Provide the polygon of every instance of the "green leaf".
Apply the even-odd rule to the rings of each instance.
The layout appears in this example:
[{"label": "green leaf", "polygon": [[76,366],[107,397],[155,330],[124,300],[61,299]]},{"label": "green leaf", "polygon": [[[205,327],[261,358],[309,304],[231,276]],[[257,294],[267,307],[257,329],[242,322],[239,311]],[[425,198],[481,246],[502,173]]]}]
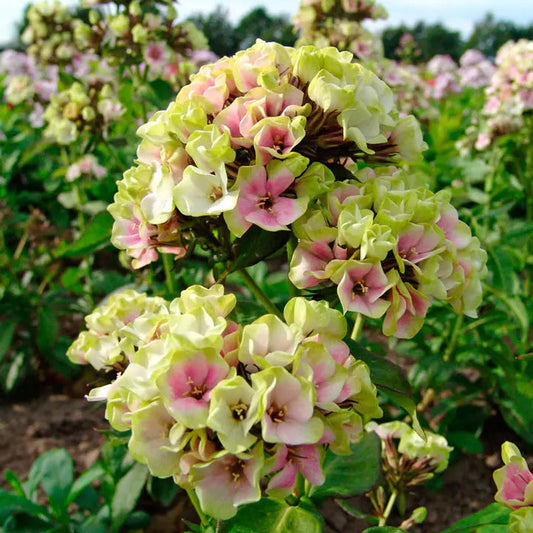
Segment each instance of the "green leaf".
[{"label": "green leaf", "polygon": [[17,495],[25,499],[26,495],[24,489],[21,482],[18,477],[14,472],[10,470],[6,470],[4,473],[6,480],[9,484],[15,493]]},{"label": "green leaf", "polygon": [[181,490],[179,486],[175,484],[172,478],[163,479],[154,477],[150,477],[147,486],[147,490],[152,499],[160,503],[166,507],[170,505]]},{"label": "green leaf", "polygon": [[44,491],[49,497],[49,499],[61,507],[67,508],[68,504],[67,499],[73,483],[74,471],[73,460],[67,451],[61,448],[57,448],[44,453],[32,464],[28,480],[29,495],[33,493],[39,483]]},{"label": "green leaf", "polygon": [[105,472],[102,466],[98,462],[90,467],[87,471],[83,472],[74,482],[71,487],[68,497],[68,501],[69,503],[73,502],[84,489],[89,486],[95,481],[105,475]]},{"label": "green leaf", "polygon": [[469,453],[478,454],[483,453],[483,445],[479,438],[474,434],[470,432],[466,431],[449,431],[446,435],[448,441],[451,446],[458,448],[465,451]]},{"label": "green leaf", "polygon": [[290,506],[284,502],[268,498],[264,498],[257,502],[240,507],[236,516],[230,520],[222,522],[219,529],[220,533],[322,533],[323,529],[322,519],[314,507],[307,502],[302,506]]},{"label": "green leaf", "polygon": [[533,445],[533,410],[531,407],[533,404],[533,387],[530,379],[518,375],[514,381],[509,381],[503,377],[500,381],[500,385],[505,395],[499,401],[501,413],[508,425],[525,440],[529,443]]},{"label": "green leaf", "polygon": [[137,462],[118,483],[111,503],[111,530],[115,532],[119,531],[124,522],[130,513],[134,510],[148,476],[148,470],[146,466]]},{"label": "green leaf", "polygon": [[0,490],[0,523],[13,513],[25,513],[35,517],[49,518],[49,514],[46,508],[31,501],[25,498],[1,489]]},{"label": "green leaf", "polygon": [[373,527],[369,527],[369,528],[364,530],[363,533],[405,533],[405,529],[398,529],[397,527],[387,526],[377,526]]},{"label": "green leaf", "polygon": [[[493,503],[483,509],[461,520],[450,528],[441,533],[495,533],[499,532],[504,533],[508,532],[508,522],[511,509],[497,503]],[[501,530],[491,526],[502,526]]]},{"label": "green leaf", "polygon": [[95,216],[87,226],[78,240],[73,243],[58,247],[55,253],[56,257],[72,257],[76,258],[83,257],[95,251],[109,242],[110,237],[113,224],[113,217],[107,212],[102,212]]},{"label": "green leaf", "polygon": [[57,316],[54,310],[48,306],[48,307],[39,309],[38,321],[36,341],[40,352],[44,354],[53,348],[58,338],[59,326]]},{"label": "green leaf", "polygon": [[252,226],[241,238],[236,240],[233,245],[234,253],[234,258],[230,267],[230,272],[234,272],[241,269],[255,264],[271,255],[285,246],[290,236],[290,232],[285,231],[273,232],[267,232],[256,226]]},{"label": "green leaf", "polygon": [[310,494],[313,500],[320,500],[332,496],[348,497],[365,493],[372,489],[379,480],[381,472],[381,441],[375,432],[367,432],[361,441],[350,446],[353,454],[349,456],[340,456],[328,451],[324,461],[323,468],[326,479],[324,485],[311,487]]},{"label": "green leaf", "polygon": [[406,410],[413,420],[413,427],[418,434],[424,438],[424,433],[419,423],[416,412],[416,404],[413,398],[413,394],[412,389],[405,372],[402,368],[386,359],[371,352],[355,341],[346,340],[354,357],[363,361],[368,365],[372,381],[380,391],[384,392],[395,404]]},{"label": "green leaf", "polygon": [[175,99],[176,95],[176,91],[172,85],[168,82],[158,77],[157,79],[150,81],[149,84],[155,96],[151,98],[152,103],[153,103],[159,108],[166,107],[171,101]]},{"label": "green leaf", "polygon": [[11,345],[18,322],[18,318],[14,318],[14,319],[6,321],[3,324],[0,333],[0,363],[8,351]]}]

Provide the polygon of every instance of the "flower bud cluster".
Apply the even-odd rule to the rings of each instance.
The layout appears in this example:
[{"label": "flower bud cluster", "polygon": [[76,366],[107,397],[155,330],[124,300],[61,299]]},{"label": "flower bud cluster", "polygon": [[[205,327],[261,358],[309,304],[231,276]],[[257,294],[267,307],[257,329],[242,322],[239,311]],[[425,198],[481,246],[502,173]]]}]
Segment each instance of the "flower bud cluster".
[{"label": "flower bud cluster", "polygon": [[528,466],[526,459],[521,455],[520,451],[516,445],[507,441],[502,446],[502,458],[505,465],[493,473],[493,477],[497,488],[497,492],[495,496],[495,501],[514,509],[509,518],[509,531],[512,533],[530,533],[533,522],[533,474]]},{"label": "flower bud cluster", "polygon": [[448,194],[442,191],[436,194],[417,183],[415,178],[395,167],[383,167],[375,170],[368,167],[354,173],[354,179],[338,183],[334,189],[318,201],[292,228],[299,241],[291,260],[289,278],[299,288],[320,291],[335,289],[345,312],[355,312],[371,318],[384,318],[382,327],[385,335],[411,339],[420,329],[430,304],[435,299],[450,303],[456,311],[476,317],[476,309],[481,301],[481,279],[486,273],[486,253],[465,223],[461,222]]},{"label": "flower bud cluster", "polygon": [[533,109],[533,41],[522,39],[516,42],[510,41],[503,45],[497,53],[496,62],[497,68],[486,91],[486,101],[483,111],[486,120],[479,131],[477,140],[475,145],[477,149],[482,150],[488,147],[500,136],[520,130],[524,125],[524,114]]},{"label": "flower bud cluster", "polygon": [[243,327],[228,318],[235,305],[235,297],[225,293],[221,284],[208,289],[198,286],[189,287],[171,302],[128,291],[114,296],[86,319],[88,330],[82,333],[69,350],[68,355],[73,362],[91,364],[97,369],[119,371],[111,384],[92,390],[88,399],[107,399],[106,416],[114,428],[120,431],[131,429],[130,452],[135,459],[147,465],[153,475],[172,478],[182,487],[195,490],[204,512],[220,520],[235,515],[238,505],[259,500],[262,486],[274,497],[291,494],[299,471],[311,484],[320,485],[325,481],[321,463],[326,449],[341,455],[350,454],[350,443],[362,438],[364,422],[382,415],[366,364],[354,358],[342,340],[348,328],[341,312],[329,308],[328,303],[294,298],[285,307],[283,320],[273,315],[266,315]]},{"label": "flower bud cluster", "polygon": [[350,52],[360,59],[378,58],[383,56],[381,40],[365,29],[361,23],[366,20],[386,19],[388,15],[384,7],[372,0],[303,0],[293,22],[296,30],[300,31],[300,37],[296,46],[314,45],[320,48],[333,46],[340,50],[345,50]]},{"label": "flower bud cluster", "polygon": [[221,257],[231,258],[230,243],[255,225],[267,231],[285,230],[306,211],[310,202],[333,187],[335,178],[328,165],[342,166],[348,159],[373,164],[403,160],[417,161],[425,147],[418,125],[412,116],[400,120],[391,89],[374,74],[352,60],[352,54],[334,49],[306,46],[296,49],[259,41],[249,49],[202,67],[166,110],[157,113],[137,131],[142,140],[137,152],[138,164],[126,172],[109,210],[115,219],[112,242],[135,259],[133,267],[143,266],[157,257],[156,249],[165,246],[176,247],[179,256],[186,247],[203,240]]},{"label": "flower bud cluster", "polygon": [[404,491],[408,487],[423,483],[432,478],[435,473],[441,473],[447,468],[450,453],[453,449],[444,437],[424,429],[424,439],[419,435],[406,423],[399,421],[377,424],[373,422],[369,423],[365,429],[372,430],[380,437],[382,444],[383,468],[385,477],[388,483],[397,490]]},{"label": "flower bud cluster", "polygon": [[[150,78],[161,77],[184,83],[196,68],[190,57],[194,50],[207,48],[206,37],[191,23],[176,23],[176,12],[169,1],[165,14],[161,8],[162,2],[141,2],[135,0],[128,2],[111,2],[117,5],[117,11],[104,17],[97,11],[92,11],[89,24],[77,19],[75,26],[75,38],[78,48],[90,50],[103,56],[113,65],[140,65],[142,71],[148,67]],[[104,1],[96,5],[112,3]]]},{"label": "flower bud cluster", "polygon": [[42,117],[43,107],[50,99],[51,95],[57,92],[58,78],[58,70],[56,65],[49,65],[42,67],[38,64],[33,56],[13,50],[5,50],[0,55],[0,68],[1,84],[5,87],[4,94],[4,100],[10,105],[28,105],[31,110],[29,114],[30,124],[36,128],[40,127],[45,123]]},{"label": "flower bud cluster", "polygon": [[67,145],[73,143],[83,134],[88,134],[94,137],[100,137],[105,134],[110,124],[118,120],[125,110],[119,101],[111,85],[98,82],[85,86],[79,82],[74,82],[69,88],[51,96],[51,101],[44,113],[44,118],[48,124],[45,130],[45,136],[60,144]]},{"label": "flower bud cluster", "polygon": [[58,0],[50,1],[45,0],[31,5],[27,12],[27,25],[22,34],[21,41],[28,46],[27,52],[36,58],[40,64],[57,64],[63,66],[70,63],[73,56],[78,50],[74,38],[74,20],[66,8]]}]

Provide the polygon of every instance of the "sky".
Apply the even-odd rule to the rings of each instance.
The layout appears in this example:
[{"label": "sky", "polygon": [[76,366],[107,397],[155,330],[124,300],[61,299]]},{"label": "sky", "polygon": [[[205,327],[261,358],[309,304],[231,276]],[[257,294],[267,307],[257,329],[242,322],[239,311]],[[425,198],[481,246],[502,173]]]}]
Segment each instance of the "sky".
[{"label": "sky", "polygon": [[[389,13],[389,20],[370,24],[369,28],[378,30],[388,25],[397,25],[403,22],[410,25],[419,20],[442,23],[451,29],[459,30],[465,37],[470,33],[474,23],[490,11],[499,19],[511,20],[518,24],[526,24],[533,23],[533,0],[380,0]],[[178,8],[181,19],[197,12],[210,12],[219,4],[224,5],[229,11],[231,19],[235,22],[251,9],[258,6],[265,6],[270,13],[294,15],[301,0],[180,0]],[[0,44],[9,42],[14,34],[15,25],[20,19],[26,2],[22,0],[0,0]],[[78,3],[74,0],[63,0],[63,3],[73,5]]]}]

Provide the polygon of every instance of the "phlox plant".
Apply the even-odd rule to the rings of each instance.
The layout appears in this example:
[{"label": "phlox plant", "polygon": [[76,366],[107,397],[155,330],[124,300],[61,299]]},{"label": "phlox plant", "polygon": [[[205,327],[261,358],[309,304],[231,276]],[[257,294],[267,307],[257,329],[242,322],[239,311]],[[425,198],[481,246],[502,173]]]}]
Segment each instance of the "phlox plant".
[{"label": "phlox plant", "polygon": [[[85,318],[87,327],[67,351],[72,362],[91,365],[106,376],[105,383],[89,392],[89,400],[106,400],[106,417],[116,431],[131,431],[128,448],[133,458],[147,465],[153,475],[171,478],[187,492],[201,519],[200,529],[254,527],[254,512],[264,513],[263,531],[320,531],[323,523],[315,505],[327,495],[365,493],[377,486],[382,452],[389,465],[387,482],[372,496],[376,515],[368,520],[385,527],[395,503],[403,511],[405,487],[423,482],[446,466],[450,449],[442,437],[424,433],[417,421],[409,386],[396,366],[370,353],[346,337],[357,339],[365,319],[383,319],[384,334],[408,339],[418,333],[432,300],[448,303],[458,312],[473,316],[480,300],[486,255],[443,193],[433,193],[411,173],[407,164],[418,161],[426,145],[414,116],[400,117],[389,86],[343,51],[307,45],[296,49],[259,41],[251,48],[202,67],[164,111],[157,112],[137,130],[141,140],[135,165],[125,172],[109,210],[114,220],[111,240],[135,270],[148,266],[162,255],[171,301],[130,290],[119,292]],[[281,312],[245,268],[282,253],[287,255],[288,283],[293,294]],[[366,425],[382,415],[376,386],[389,390],[393,400],[409,411],[415,428]],[[251,293],[269,314],[239,319],[237,299],[221,285],[237,271]],[[194,284],[177,295],[175,268],[201,257],[211,269],[209,288]],[[349,483],[338,478],[352,461],[360,462]],[[408,528],[424,519],[419,510],[401,526]],[[399,437],[397,452],[391,442]]]}]

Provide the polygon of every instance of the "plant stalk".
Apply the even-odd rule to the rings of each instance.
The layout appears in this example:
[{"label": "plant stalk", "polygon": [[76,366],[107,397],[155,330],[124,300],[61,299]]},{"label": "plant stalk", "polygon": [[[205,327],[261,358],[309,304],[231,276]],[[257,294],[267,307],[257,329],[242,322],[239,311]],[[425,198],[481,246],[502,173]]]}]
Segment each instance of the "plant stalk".
[{"label": "plant stalk", "polygon": [[171,254],[161,253],[162,257],[165,274],[166,282],[167,289],[170,295],[175,295],[176,293],[175,279],[172,273],[172,267],[173,267]]},{"label": "plant stalk", "polygon": [[398,492],[394,489],[388,501],[387,505],[383,514],[380,518],[378,526],[385,526],[390,515],[397,498]]},{"label": "plant stalk", "polygon": [[261,289],[250,275],[245,269],[241,269],[239,272],[245,284],[254,297],[260,302],[267,311],[273,314],[282,320],[283,320],[283,315],[280,311],[268,297]]}]

